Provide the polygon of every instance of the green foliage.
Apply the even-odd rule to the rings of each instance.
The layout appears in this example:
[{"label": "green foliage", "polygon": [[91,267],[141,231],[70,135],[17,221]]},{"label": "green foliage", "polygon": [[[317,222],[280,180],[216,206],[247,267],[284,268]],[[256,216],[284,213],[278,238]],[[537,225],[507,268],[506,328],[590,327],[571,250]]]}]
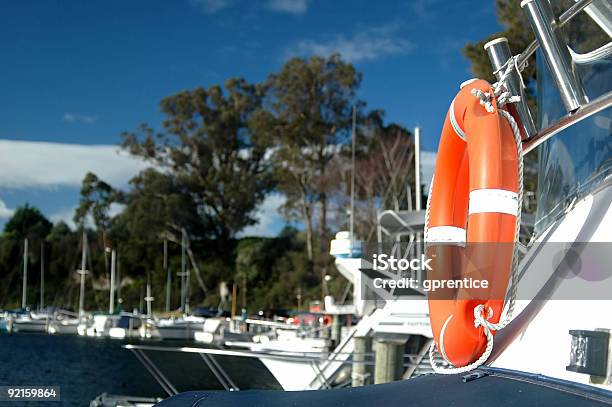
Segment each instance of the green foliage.
[{"label": "green foliage", "polygon": [[[159,240],[171,233],[174,241],[179,241],[182,226],[186,228],[189,234],[195,236],[205,236],[205,226],[203,218],[198,214],[198,202],[194,200],[188,187],[183,184],[180,178],[167,173],[163,173],[153,169],[146,169],[136,176],[130,181],[131,189],[125,196],[125,207],[114,229],[120,228],[119,222],[123,224],[130,239],[136,239],[147,242]],[[122,233],[116,233],[116,238],[121,238]]]},{"label": "green foliage", "polygon": [[296,297],[298,292],[302,292],[302,301],[305,305],[310,301],[319,299],[319,277],[313,270],[304,250],[304,238],[297,230],[288,228],[278,238],[259,238],[245,239],[239,242],[236,248],[236,271],[235,280],[239,288],[239,299],[245,287],[244,281],[247,285],[247,302],[249,309],[254,310],[276,308],[286,308],[297,309],[297,302]]},{"label": "green foliage", "polygon": [[318,205],[319,233],[322,249],[327,247],[327,224],[328,196],[338,184],[337,174],[330,173],[330,165],[337,152],[337,147],[349,139],[353,104],[363,105],[355,100],[355,93],[361,81],[361,76],[352,65],[343,61],[338,54],[325,58],[315,56],[308,59],[294,58],[285,63],[280,72],[270,75],[265,84],[266,94],[265,105],[254,115],[251,123],[258,137],[266,142],[272,149],[273,168],[278,190],[287,197],[283,210],[287,218],[301,220],[306,229],[307,251],[311,261],[315,255],[313,221]]},{"label": "green foliage", "polygon": [[53,225],[40,211],[39,209],[26,203],[24,206],[21,206],[16,209],[13,215],[7,222],[4,227],[4,237],[14,239],[34,238],[37,239],[45,238],[49,233]]},{"label": "green foliage", "polygon": [[82,182],[80,203],[75,211],[74,220],[77,225],[84,226],[88,215],[91,215],[94,223],[99,230],[105,231],[109,228],[110,220],[109,212],[111,204],[121,201],[122,197],[120,192],[115,190],[108,184],[89,171],[85,176]]},{"label": "green foliage", "polygon": [[172,182],[190,196],[195,203],[207,237],[228,240],[245,227],[255,223],[254,211],[272,185],[264,158],[265,148],[253,137],[248,123],[253,113],[261,104],[261,92],[258,86],[249,84],[243,79],[229,79],[223,88],[216,85],[207,89],[197,88],[192,91],[184,91],[161,101],[161,108],[166,118],[163,123],[164,131],[157,134],[149,127],[143,124],[137,133],[123,133],[123,147],[135,155],[151,161],[171,174],[174,179]]}]

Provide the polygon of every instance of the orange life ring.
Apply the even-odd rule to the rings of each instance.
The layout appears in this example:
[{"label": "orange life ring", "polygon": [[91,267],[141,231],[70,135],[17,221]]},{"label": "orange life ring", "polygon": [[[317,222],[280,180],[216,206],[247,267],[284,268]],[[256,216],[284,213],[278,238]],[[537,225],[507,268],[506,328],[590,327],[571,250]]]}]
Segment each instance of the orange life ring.
[{"label": "orange life ring", "polygon": [[324,326],[328,326],[332,324],[332,317],[330,315],[326,315],[323,317],[323,321],[322,321]]},{"label": "orange life ring", "polygon": [[474,80],[464,85],[452,102],[443,127],[428,206],[429,212],[426,235],[427,251],[433,269],[427,279],[457,279],[470,278],[487,279],[489,287],[486,292],[480,291],[476,294],[465,289],[444,289],[429,295],[430,320],[436,346],[442,356],[456,367],[463,367],[477,360],[485,351],[487,340],[482,327],[474,327],[474,308],[481,303],[489,314],[489,322],[497,323],[502,312],[512,266],[512,259],[518,209],[518,156],[515,136],[509,124],[499,111],[494,98],[489,112],[472,93],[475,88],[493,95],[491,85],[483,80]]}]

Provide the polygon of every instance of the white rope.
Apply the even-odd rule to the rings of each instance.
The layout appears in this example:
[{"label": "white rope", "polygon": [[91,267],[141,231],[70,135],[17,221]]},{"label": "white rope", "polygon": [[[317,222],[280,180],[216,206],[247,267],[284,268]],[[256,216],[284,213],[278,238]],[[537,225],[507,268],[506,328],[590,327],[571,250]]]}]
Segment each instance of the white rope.
[{"label": "white rope", "polygon": [[[492,331],[497,331],[504,328],[511,321],[515,303],[518,268],[518,246],[520,230],[523,195],[523,153],[521,135],[517,123],[510,113],[502,109],[505,104],[519,102],[521,97],[512,95],[507,90],[505,82],[513,69],[520,71],[517,65],[518,57],[514,56],[507,61],[499,70],[505,69],[499,81],[492,85],[493,95],[488,92],[484,92],[478,89],[473,89],[472,94],[479,99],[480,104],[490,113],[494,112],[493,97],[497,101],[498,111],[508,122],[512,130],[515,140],[518,158],[518,206],[515,227],[515,233],[512,262],[510,287],[504,309],[498,323],[493,323],[489,321],[493,316],[493,311],[490,306],[487,318],[483,316],[484,305],[480,304],[474,308],[474,326],[477,328],[481,326],[487,339],[487,345],[482,355],[475,361],[468,365],[458,368],[440,366],[436,360],[436,345],[434,340],[429,350],[430,365],[437,374],[461,374],[472,370],[480,366],[487,361],[493,349],[493,336]],[[433,183],[432,177],[426,210],[424,234],[426,243],[428,227],[431,195]]]},{"label": "white rope", "polygon": [[[482,312],[484,309],[484,305],[480,304],[474,308],[475,327],[483,326],[484,333],[487,339],[487,344],[484,352],[477,360],[466,366],[458,368],[452,368],[440,366],[436,359],[436,345],[434,340],[430,346],[429,353],[430,363],[434,371],[439,374],[459,374],[471,371],[482,365],[489,357],[493,349],[493,335],[490,329],[484,324],[489,322],[484,317]],[[489,318],[492,317],[492,309],[489,307]]]},{"label": "white rope", "polygon": [[427,199],[426,210],[424,224],[424,239],[425,245],[427,244],[428,240],[428,227],[430,215],[430,208],[431,198],[435,176],[435,172],[433,173],[430,184],[429,191]]}]

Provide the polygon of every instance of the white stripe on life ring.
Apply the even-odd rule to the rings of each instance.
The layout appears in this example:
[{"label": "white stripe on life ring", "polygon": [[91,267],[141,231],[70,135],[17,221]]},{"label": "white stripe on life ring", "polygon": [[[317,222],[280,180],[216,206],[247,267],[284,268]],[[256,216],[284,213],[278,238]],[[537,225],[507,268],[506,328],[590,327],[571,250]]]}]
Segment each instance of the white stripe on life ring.
[{"label": "white stripe on life ring", "polygon": [[466,141],[466,136],[465,134],[458,124],[455,117],[454,106],[455,98],[451,103],[449,114],[451,124],[456,134],[464,141]]},{"label": "white stripe on life ring", "polygon": [[443,357],[448,363],[451,363],[446,354],[444,346],[444,336],[447,326],[453,317],[452,313],[447,319],[444,324],[441,330],[439,342],[440,344],[440,353]]},{"label": "white stripe on life ring", "polygon": [[469,197],[469,215],[480,213],[502,213],[517,216],[519,207],[518,198],[518,194],[512,191],[497,189],[478,189],[470,192]]},{"label": "white stripe on life ring", "polygon": [[427,230],[426,243],[454,243],[460,245],[464,245],[466,241],[466,231],[465,229],[452,226],[435,226],[437,227],[432,227]]}]

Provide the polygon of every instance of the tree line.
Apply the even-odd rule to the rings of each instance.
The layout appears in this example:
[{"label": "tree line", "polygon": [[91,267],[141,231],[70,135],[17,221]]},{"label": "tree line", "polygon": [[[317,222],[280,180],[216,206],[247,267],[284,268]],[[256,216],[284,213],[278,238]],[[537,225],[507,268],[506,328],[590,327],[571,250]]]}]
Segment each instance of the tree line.
[{"label": "tree line", "polygon": [[[385,208],[406,209],[414,204],[414,154],[412,133],[398,124],[384,124],[384,111],[370,108],[356,96],[363,75],[336,54],[328,57],[292,58],[262,83],[250,83],[243,78],[231,78],[223,84],[182,91],[159,102],[164,119],[158,129],[146,123],[121,134],[121,148],[151,165],[130,179],[128,188],[121,190],[90,172],[83,178],[80,201],[74,215],[75,231],[62,221],[53,225],[37,209],[27,205],[19,208],[7,223],[0,241],[0,273],[3,307],[20,305],[23,238],[30,240],[28,304],[37,305],[42,250],[45,254],[46,303],[73,309],[77,303],[82,234],[87,233],[89,244],[86,308],[105,310],[108,299],[111,248],[119,253],[119,298],[124,309],[141,308],[145,282],[152,282],[155,310],[165,309],[166,272],[163,267],[163,241],[169,244],[169,265],[173,278],[170,309],[178,309],[180,296],[177,272],[181,270],[181,249],[185,247],[190,277],[189,301],[191,306],[217,306],[224,303],[219,287],[237,285],[240,305],[252,312],[264,308],[297,308],[330,293],[341,293],[345,287],[341,277],[324,279],[336,274],[327,250],[335,232],[348,229],[353,121],[357,140],[355,155],[355,229],[360,238],[374,240],[377,209]],[[240,233],[257,222],[257,212],[266,196],[278,193],[285,199],[280,211],[289,225],[275,238],[242,237]]]}]

